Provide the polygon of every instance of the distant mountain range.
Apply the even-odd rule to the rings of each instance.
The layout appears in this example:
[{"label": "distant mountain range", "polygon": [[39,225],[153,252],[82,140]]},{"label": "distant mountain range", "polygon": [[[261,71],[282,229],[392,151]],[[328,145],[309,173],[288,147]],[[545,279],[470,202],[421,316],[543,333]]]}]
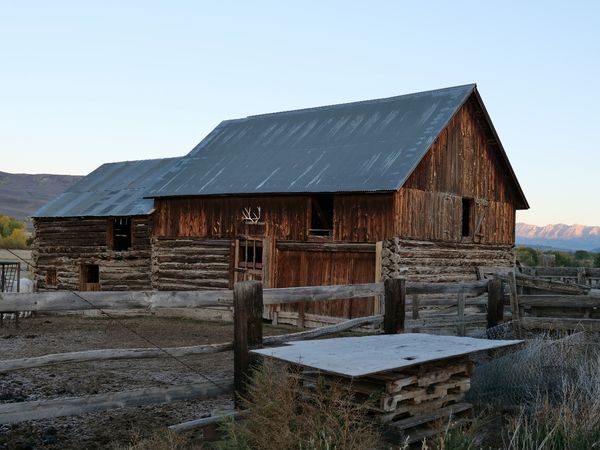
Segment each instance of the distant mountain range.
[{"label": "distant mountain range", "polygon": [[79,176],[38,174],[34,175],[28,174],[13,174],[0,171],[0,214],[12,216],[21,220],[25,220],[40,207],[63,192],[83,177]]},{"label": "distant mountain range", "polygon": [[571,225],[557,224],[542,226],[538,226],[521,223],[516,223],[516,241],[517,245],[524,245],[549,248],[572,250],[584,250],[600,252],[600,226]]}]

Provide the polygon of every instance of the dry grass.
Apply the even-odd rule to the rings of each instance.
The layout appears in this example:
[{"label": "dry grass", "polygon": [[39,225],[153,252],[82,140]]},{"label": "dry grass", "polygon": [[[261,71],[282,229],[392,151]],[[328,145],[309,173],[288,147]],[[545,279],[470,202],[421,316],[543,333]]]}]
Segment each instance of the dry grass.
[{"label": "dry grass", "polygon": [[224,423],[225,439],[216,445],[218,449],[225,450],[237,449],[283,450],[332,449],[357,450],[383,448],[377,430],[366,417],[363,408],[353,401],[351,393],[342,387],[328,388],[316,385],[314,395],[306,396],[295,374],[291,374],[281,367],[266,361],[264,366],[255,373],[244,404],[248,411],[243,421],[237,422],[229,421]]},{"label": "dry grass", "polygon": [[154,434],[147,438],[143,438],[139,435],[134,435],[130,444],[126,446],[114,446],[115,450],[200,450],[205,447],[194,444],[185,436],[167,429],[155,432]]}]

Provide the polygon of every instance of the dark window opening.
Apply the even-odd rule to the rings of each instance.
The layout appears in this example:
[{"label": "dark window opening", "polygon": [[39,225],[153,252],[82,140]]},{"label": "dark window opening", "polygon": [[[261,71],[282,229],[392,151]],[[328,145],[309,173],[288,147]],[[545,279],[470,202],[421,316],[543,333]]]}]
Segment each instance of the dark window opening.
[{"label": "dark window opening", "polygon": [[118,217],[112,219],[112,249],[116,251],[123,251],[129,249],[131,246],[132,224],[131,218],[125,217]]},{"label": "dark window opening", "polygon": [[46,272],[45,283],[46,287],[52,287],[57,285],[57,274],[56,269],[48,269]]},{"label": "dark window opening", "polygon": [[462,198],[462,237],[472,237],[472,220],[471,220],[473,205],[473,199],[467,198]]},{"label": "dark window opening", "polygon": [[99,266],[95,264],[89,264],[83,266],[83,278],[85,281],[85,283],[99,283]]},{"label": "dark window opening", "polygon": [[238,267],[253,270],[261,270],[263,265],[263,248],[261,240],[249,239],[239,239]]},{"label": "dark window opening", "polygon": [[333,195],[319,195],[311,197],[311,224],[309,234],[315,236],[331,236],[333,229]]}]

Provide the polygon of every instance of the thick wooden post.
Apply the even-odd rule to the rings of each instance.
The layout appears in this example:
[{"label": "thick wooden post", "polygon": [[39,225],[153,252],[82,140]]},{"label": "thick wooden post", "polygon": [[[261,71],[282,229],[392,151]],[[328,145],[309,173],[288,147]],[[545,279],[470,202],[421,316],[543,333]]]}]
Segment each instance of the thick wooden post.
[{"label": "thick wooden post", "polygon": [[488,281],[488,294],[487,317],[487,328],[491,328],[497,325],[504,320],[504,305],[502,287],[502,281],[499,279],[492,279]]},{"label": "thick wooden post", "polygon": [[404,332],[405,318],[406,288],[406,279],[386,279],[384,282],[384,303],[385,307],[384,316],[384,334],[394,334]]},{"label": "thick wooden post", "polygon": [[458,317],[457,336],[466,336],[465,315],[466,300],[464,292],[460,291],[457,295],[457,309]]},{"label": "thick wooden post", "polygon": [[249,354],[249,350],[262,347],[262,334],[263,294],[262,283],[258,281],[243,281],[235,284],[233,292],[234,304],[234,378],[235,400],[237,407],[240,403],[240,398],[246,394],[246,387],[252,368],[258,360],[258,356]]}]

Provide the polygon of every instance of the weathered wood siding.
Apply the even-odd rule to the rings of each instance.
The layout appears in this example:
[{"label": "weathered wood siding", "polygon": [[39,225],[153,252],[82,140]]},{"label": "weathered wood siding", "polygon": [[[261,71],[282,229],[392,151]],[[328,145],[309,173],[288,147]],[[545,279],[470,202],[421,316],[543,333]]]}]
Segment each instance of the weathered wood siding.
[{"label": "weathered wood siding", "polygon": [[383,242],[382,261],[382,277],[404,277],[412,281],[447,282],[454,282],[474,280],[478,278],[477,268],[482,266],[491,267],[514,267],[515,258],[513,247],[509,245],[489,245],[445,242],[413,241],[395,238]]},{"label": "weathered wood siding", "polygon": [[473,96],[457,113],[395,197],[396,235],[404,238],[460,242],[464,240],[461,234],[463,197],[474,199],[475,209],[472,219],[473,230],[481,222],[478,235],[472,236],[472,241],[485,244],[514,244],[515,212],[515,188],[511,182],[508,169],[499,154],[496,143],[488,126],[483,119],[483,113]]},{"label": "weathered wood siding", "polygon": [[[107,240],[108,218],[58,218],[34,220],[35,237],[32,257],[33,261],[35,282],[38,290],[78,290],[80,286],[80,273],[82,264],[97,264],[99,268],[100,289],[105,290],[145,290],[150,288],[150,242],[151,220],[148,216],[132,217],[132,245],[130,249],[119,252],[107,249]],[[56,286],[46,286],[46,278],[48,272],[56,270]]]},{"label": "weathered wood siding", "polygon": [[[276,249],[276,258],[275,287],[284,287],[341,284],[369,283],[375,281],[375,245],[359,244],[329,244],[326,248],[311,244],[281,242]],[[374,314],[374,299],[359,299],[302,303],[298,305],[278,305],[272,309],[277,315],[279,322],[297,324],[299,320],[306,325],[308,321],[315,321],[314,316],[319,316],[339,318],[351,318],[365,316]],[[327,320],[317,320],[314,324],[327,322]]]},{"label": "weathered wood siding", "polygon": [[[254,212],[261,207],[261,222],[264,222],[264,235],[276,239],[302,241],[311,239],[308,234],[310,226],[310,196],[302,195],[276,195],[272,196],[193,197],[177,199],[156,199],[156,222],[154,235],[158,237],[194,237],[214,239],[225,238],[233,238],[237,235],[246,233],[242,213],[244,208],[251,207]],[[392,235],[394,227],[393,215],[394,201],[392,194],[336,194],[334,198],[334,208],[333,241],[354,242],[374,242]]]},{"label": "weathered wood siding", "polygon": [[163,238],[152,238],[152,288],[159,290],[189,290],[231,288],[231,240],[211,240],[192,238],[179,239]]}]

